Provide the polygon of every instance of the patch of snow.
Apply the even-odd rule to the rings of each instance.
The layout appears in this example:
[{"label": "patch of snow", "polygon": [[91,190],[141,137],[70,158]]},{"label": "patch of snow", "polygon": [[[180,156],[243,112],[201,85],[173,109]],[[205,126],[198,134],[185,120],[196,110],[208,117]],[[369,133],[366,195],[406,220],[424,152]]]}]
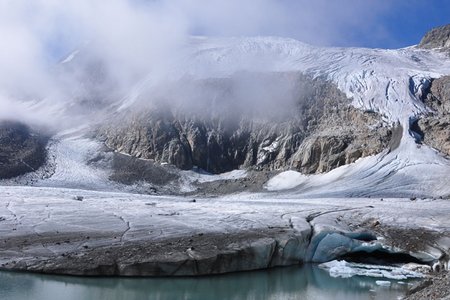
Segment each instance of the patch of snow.
[{"label": "patch of snow", "polygon": [[278,191],[291,189],[297,187],[307,179],[307,176],[300,173],[299,172],[290,170],[291,171],[286,171],[279,174],[270,179],[266,184],[266,189],[270,191]]},{"label": "patch of snow", "polygon": [[201,173],[193,171],[190,172],[192,177],[197,181],[200,183],[211,182],[221,180],[231,180],[244,178],[248,175],[246,170],[233,170],[233,171],[217,174]]},{"label": "patch of snow", "polygon": [[273,143],[268,146],[261,148],[265,151],[272,152],[276,151],[279,147],[280,143],[279,145],[279,138],[276,138],[278,139],[273,142]]}]

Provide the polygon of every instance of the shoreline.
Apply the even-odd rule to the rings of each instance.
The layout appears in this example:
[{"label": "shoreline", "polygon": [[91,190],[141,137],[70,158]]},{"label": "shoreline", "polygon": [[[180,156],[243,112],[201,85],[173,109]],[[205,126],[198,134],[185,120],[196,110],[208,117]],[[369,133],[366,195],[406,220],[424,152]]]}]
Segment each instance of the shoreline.
[{"label": "shoreline", "polygon": [[433,300],[442,299],[446,300],[450,299],[450,272],[447,271],[439,274],[436,274],[430,278],[426,280],[410,292],[404,299],[407,300],[417,300],[426,299]]}]

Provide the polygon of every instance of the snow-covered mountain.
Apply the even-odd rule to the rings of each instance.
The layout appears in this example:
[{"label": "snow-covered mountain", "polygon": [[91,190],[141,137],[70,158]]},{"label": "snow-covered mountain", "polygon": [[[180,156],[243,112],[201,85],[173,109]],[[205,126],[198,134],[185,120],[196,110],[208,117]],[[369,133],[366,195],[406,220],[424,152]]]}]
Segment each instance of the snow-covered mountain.
[{"label": "snow-covered mountain", "polygon": [[[450,191],[445,179],[450,170],[450,161],[440,152],[421,142],[422,137],[416,127],[418,119],[433,113],[434,107],[425,101],[434,79],[450,74],[450,60],[445,52],[423,46],[392,50],[356,48],[325,48],[311,46],[292,39],[269,37],[243,38],[214,38],[192,37],[179,54],[160,68],[136,75],[134,83],[121,84],[101,58],[90,56],[87,49],[75,51],[62,60],[56,71],[61,75],[60,85],[70,91],[51,113],[59,120],[70,119],[55,136],[49,150],[51,157],[62,155],[57,147],[68,147],[68,138],[74,148],[63,153],[86,151],[65,157],[71,161],[76,156],[81,174],[71,174],[67,181],[77,181],[101,173],[99,182],[111,177],[112,153],[103,151],[99,143],[104,142],[111,150],[160,163],[168,163],[184,169],[198,167],[217,173],[239,168],[249,168],[273,171],[291,170],[270,180],[265,187],[270,190],[288,189],[295,194],[356,196],[379,195],[447,196]],[[98,140],[91,150],[76,145],[77,136]],[[102,165],[98,166],[86,157],[87,153],[102,153]],[[39,104],[46,107],[54,104],[50,96]],[[110,171],[98,172],[99,167]]]}]

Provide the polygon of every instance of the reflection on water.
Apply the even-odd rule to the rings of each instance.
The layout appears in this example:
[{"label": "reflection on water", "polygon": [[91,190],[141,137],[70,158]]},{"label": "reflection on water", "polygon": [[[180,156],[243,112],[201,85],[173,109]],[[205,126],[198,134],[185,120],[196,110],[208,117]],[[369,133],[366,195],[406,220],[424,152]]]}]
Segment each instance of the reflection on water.
[{"label": "reflection on water", "polygon": [[390,288],[377,286],[374,278],[360,277],[354,277],[346,279],[330,277],[327,272],[315,266],[308,265],[285,268],[281,268],[264,271],[249,272],[196,278],[97,278],[56,276],[8,272],[0,272],[0,300],[22,300],[26,299],[41,300],[89,300],[105,299],[109,300],[122,299],[132,300],[153,299],[281,299],[331,299],[335,300],[346,299],[396,299],[406,292],[407,285],[394,281]]}]

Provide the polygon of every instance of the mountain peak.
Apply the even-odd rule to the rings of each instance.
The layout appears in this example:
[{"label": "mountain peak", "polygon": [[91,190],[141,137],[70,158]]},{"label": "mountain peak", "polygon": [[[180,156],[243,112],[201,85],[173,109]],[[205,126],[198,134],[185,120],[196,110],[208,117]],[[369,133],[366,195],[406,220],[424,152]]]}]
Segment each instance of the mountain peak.
[{"label": "mountain peak", "polygon": [[441,48],[446,48],[450,49],[450,24],[434,28],[427,33],[426,34],[422,39],[419,45],[420,48],[428,49]]}]

